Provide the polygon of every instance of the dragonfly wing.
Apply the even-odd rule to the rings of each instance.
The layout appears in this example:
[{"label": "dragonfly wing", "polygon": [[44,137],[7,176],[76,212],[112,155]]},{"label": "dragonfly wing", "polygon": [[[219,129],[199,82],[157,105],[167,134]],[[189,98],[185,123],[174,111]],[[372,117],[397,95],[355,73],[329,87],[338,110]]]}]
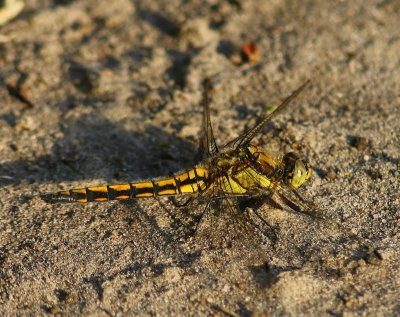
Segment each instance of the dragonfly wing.
[{"label": "dragonfly wing", "polygon": [[293,100],[299,95],[310,82],[310,80],[308,80],[297,89],[278,106],[273,112],[269,114],[258,123],[252,128],[248,130],[238,137],[227,143],[226,146],[234,148],[239,148],[239,147],[248,145],[252,140],[267,123],[280,112]]},{"label": "dragonfly wing", "polygon": [[208,157],[219,152],[218,147],[216,143],[214,135],[210,118],[210,108],[209,89],[210,91],[209,84],[209,80],[205,79],[204,83],[203,102],[203,118],[201,142],[201,149],[204,156],[204,154]]},{"label": "dragonfly wing", "polygon": [[[254,229],[262,233],[263,237],[267,238],[272,242],[276,241],[276,234],[273,227],[256,210],[261,206],[255,206],[252,202],[261,200],[261,195],[254,192],[252,192],[241,194],[228,194],[221,190],[217,193],[216,199],[219,210],[228,211],[230,220],[234,222],[232,225],[242,232],[246,236],[254,236]],[[252,208],[255,207],[254,213],[257,217],[259,221],[255,221],[246,211],[246,207],[249,207],[249,202]],[[222,177],[218,181],[216,188],[222,188],[222,183],[229,183],[229,177],[224,181]],[[265,227],[267,227],[269,232],[265,233]]]},{"label": "dragonfly wing", "polygon": [[276,192],[280,200],[282,201],[293,210],[300,213],[312,218],[315,222],[328,227],[342,233],[346,234],[347,238],[351,241],[356,241],[361,247],[365,249],[367,255],[373,256],[379,258],[380,256],[373,244],[368,241],[358,234],[352,231],[351,229],[344,226],[340,223],[326,215],[316,206],[312,202],[308,201],[301,197],[299,193],[292,189],[284,187],[281,192]]},{"label": "dragonfly wing", "polygon": [[297,212],[308,216],[314,219],[324,219],[323,214],[318,211],[315,205],[311,202],[306,200],[295,190],[285,185],[282,185],[277,188],[272,190],[274,198],[277,199],[292,210]]}]

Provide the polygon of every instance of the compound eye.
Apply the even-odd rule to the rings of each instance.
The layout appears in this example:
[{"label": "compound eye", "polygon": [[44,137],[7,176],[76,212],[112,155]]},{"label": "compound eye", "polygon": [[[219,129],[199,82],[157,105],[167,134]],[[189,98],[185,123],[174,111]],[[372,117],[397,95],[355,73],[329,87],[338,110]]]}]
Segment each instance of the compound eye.
[{"label": "compound eye", "polygon": [[297,176],[298,178],[302,178],[303,172],[305,172],[305,169],[304,171],[302,167],[298,169],[297,170]]},{"label": "compound eye", "polygon": [[296,189],[300,187],[305,182],[306,182],[309,177],[311,177],[311,173],[300,159],[296,160],[293,172],[293,176],[290,181],[292,187]]}]

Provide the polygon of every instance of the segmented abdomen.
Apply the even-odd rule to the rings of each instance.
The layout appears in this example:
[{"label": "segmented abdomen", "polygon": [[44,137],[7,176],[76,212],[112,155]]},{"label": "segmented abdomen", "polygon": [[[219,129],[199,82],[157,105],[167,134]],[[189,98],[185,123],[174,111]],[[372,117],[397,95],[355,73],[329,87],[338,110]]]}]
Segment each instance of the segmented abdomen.
[{"label": "segmented abdomen", "polygon": [[208,170],[202,167],[196,167],[167,178],[114,185],[109,185],[72,189],[65,191],[60,191],[56,193],[42,195],[43,199],[50,202],[78,202],[82,203],[91,202],[102,202],[112,200],[123,200],[139,198],[162,196],[185,194],[191,194],[204,191],[208,185]]}]

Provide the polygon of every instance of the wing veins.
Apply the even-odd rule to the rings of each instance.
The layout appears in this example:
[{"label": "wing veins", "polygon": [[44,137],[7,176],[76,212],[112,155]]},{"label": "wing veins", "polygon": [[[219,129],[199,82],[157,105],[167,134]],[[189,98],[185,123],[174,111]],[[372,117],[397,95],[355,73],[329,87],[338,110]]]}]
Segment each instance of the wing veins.
[{"label": "wing veins", "polygon": [[248,130],[238,137],[234,139],[226,144],[227,147],[239,148],[239,147],[248,145],[252,140],[267,123],[280,112],[306,88],[310,82],[310,80],[308,80],[298,88],[281,103],[273,112],[269,114],[252,128]]},{"label": "wing veins", "polygon": [[201,145],[203,154],[206,154],[207,157],[219,152],[219,150],[215,140],[210,117],[210,108],[209,89],[210,91],[209,84],[209,78],[204,80],[203,103],[203,121],[202,134]]}]

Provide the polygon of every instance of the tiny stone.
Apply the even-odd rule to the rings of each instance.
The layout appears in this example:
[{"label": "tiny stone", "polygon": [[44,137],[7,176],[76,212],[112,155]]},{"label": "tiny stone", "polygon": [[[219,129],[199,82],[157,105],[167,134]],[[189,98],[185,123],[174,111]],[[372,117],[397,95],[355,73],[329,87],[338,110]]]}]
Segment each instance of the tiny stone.
[{"label": "tiny stone", "polygon": [[371,253],[366,256],[365,261],[367,264],[374,265],[379,265],[382,259],[382,256],[376,251],[372,253]]},{"label": "tiny stone", "polygon": [[337,173],[333,171],[329,171],[326,175],[326,179],[327,178],[331,180],[333,180],[337,178]]},{"label": "tiny stone", "polygon": [[245,290],[246,288],[246,284],[242,282],[238,282],[237,284],[236,282],[236,287],[241,290]]},{"label": "tiny stone", "polygon": [[353,140],[351,141],[351,145],[354,147],[358,150],[365,150],[367,148],[368,144],[368,143],[367,139],[363,137],[355,136]]},{"label": "tiny stone", "polygon": [[214,299],[210,297],[209,296],[206,300],[207,303],[212,304],[214,303]]}]

